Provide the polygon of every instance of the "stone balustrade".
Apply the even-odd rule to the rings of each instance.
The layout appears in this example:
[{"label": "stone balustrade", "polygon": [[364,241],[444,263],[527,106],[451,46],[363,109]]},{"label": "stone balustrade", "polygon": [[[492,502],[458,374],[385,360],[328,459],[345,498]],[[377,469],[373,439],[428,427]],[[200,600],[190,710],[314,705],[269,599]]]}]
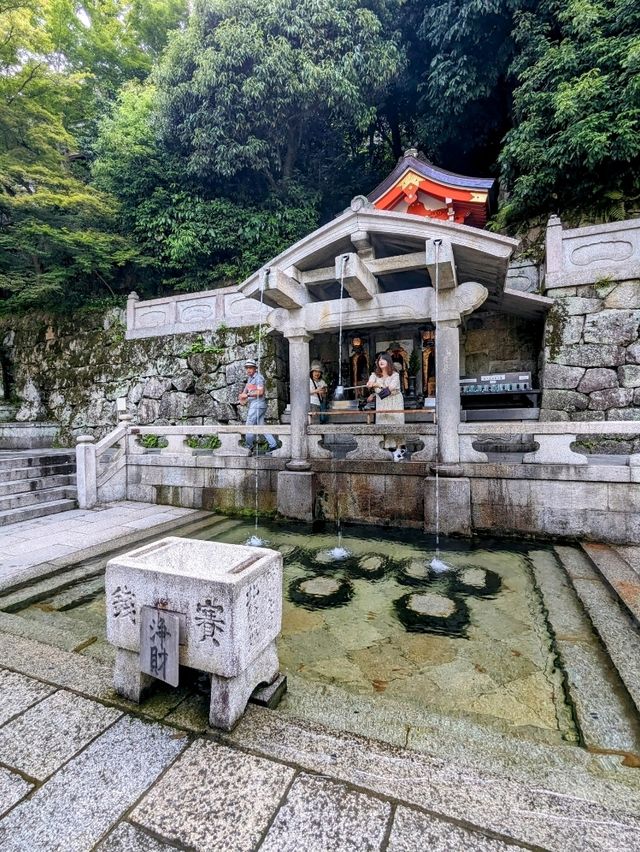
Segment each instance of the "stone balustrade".
[{"label": "stone balustrade", "polygon": [[552,216],[548,223],[546,237],[546,253],[544,287],[548,290],[592,284],[607,279],[618,281],[640,278],[640,219],[635,219],[564,230],[559,216]]},{"label": "stone balustrade", "polygon": [[460,443],[460,459],[462,463],[485,463],[489,461],[488,453],[477,450],[473,445],[482,437],[511,437],[516,435],[531,436],[537,445],[537,450],[523,453],[522,462],[526,464],[556,464],[587,465],[589,460],[587,455],[574,451],[570,446],[576,442],[578,435],[606,437],[616,435],[636,435],[640,427],[636,421],[598,421],[544,422],[517,422],[474,423],[460,424],[458,431]]},{"label": "stone balustrade", "polygon": [[131,339],[192,332],[205,332],[223,324],[229,328],[242,327],[264,321],[269,310],[254,299],[248,299],[239,291],[237,285],[213,290],[141,301],[135,292],[130,294],[127,306],[127,321],[126,338]]}]

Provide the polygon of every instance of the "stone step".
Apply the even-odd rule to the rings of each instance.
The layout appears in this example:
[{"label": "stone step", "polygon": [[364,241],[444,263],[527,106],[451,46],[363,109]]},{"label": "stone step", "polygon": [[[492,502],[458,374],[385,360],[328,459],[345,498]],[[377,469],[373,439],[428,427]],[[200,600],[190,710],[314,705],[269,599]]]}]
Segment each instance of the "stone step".
[{"label": "stone step", "polygon": [[92,600],[99,594],[104,592],[104,577],[100,576],[82,581],[58,593],[46,602],[52,609],[62,612],[79,606]]},{"label": "stone step", "polygon": [[55,514],[77,508],[77,501],[74,499],[61,499],[30,506],[8,509],[0,512],[0,527],[23,521]]},{"label": "stone step", "polygon": [[[590,619],[636,708],[640,714],[640,631],[616,595],[602,578],[587,556],[576,549],[556,547],[573,587]],[[565,552],[571,550],[571,557]]]},{"label": "stone step", "polygon": [[34,477],[26,479],[19,479],[7,481],[0,481],[0,497],[9,495],[35,491],[47,488],[67,486],[75,486],[76,482],[76,478],[75,474],[57,474],[44,477]]},{"label": "stone step", "polygon": [[75,463],[66,462],[54,465],[42,465],[8,467],[0,470],[0,483],[4,484],[21,480],[29,480],[35,478],[41,478],[56,475],[72,475],[76,473],[76,467]]},{"label": "stone step", "polygon": [[[29,624],[33,634],[32,638],[45,643],[71,650],[91,639],[105,639],[105,628],[102,624],[100,629],[96,629],[96,625],[76,620],[63,613],[41,609],[37,605],[28,608],[17,615],[26,623]],[[46,631],[47,639],[38,637],[38,629]]]},{"label": "stone step", "polygon": [[13,636],[31,640],[68,651],[72,651],[88,642],[95,642],[99,641],[98,637],[89,625],[84,624],[68,619],[68,623],[49,619],[44,621],[37,615],[31,617],[35,610],[29,609],[23,614],[12,614],[0,611],[0,630]]},{"label": "stone step", "polygon": [[38,505],[68,499],[74,499],[76,496],[76,489],[72,486],[60,486],[58,487],[44,488],[39,490],[25,491],[15,494],[11,494],[0,497],[0,513],[7,510]]},{"label": "stone step", "polygon": [[583,543],[582,548],[604,579],[612,589],[638,626],[640,627],[640,576],[618,552],[608,545],[603,544]]},{"label": "stone step", "polygon": [[17,494],[6,494],[0,498],[0,512],[10,509],[18,509],[24,506],[35,506],[41,503],[50,503],[56,500],[63,500],[74,499],[76,495],[76,490],[74,486],[70,485],[62,485],[51,488],[43,488],[32,491],[22,491]]},{"label": "stone step", "polygon": [[60,569],[55,573],[51,574],[22,588],[0,596],[0,610],[7,612],[14,612],[48,599],[80,582],[93,578],[102,577],[104,570],[104,560],[96,559],[65,570]]},{"label": "stone step", "polygon": [[556,547],[554,552],[545,548],[529,550],[529,557],[537,588],[542,600],[545,616],[564,675],[563,691],[567,694],[583,742],[590,750],[640,756],[640,721],[637,710],[622,679],[617,673],[606,648],[596,632],[572,585],[572,578],[582,574],[586,559],[581,551],[574,547]]},{"label": "stone step", "polygon": [[14,454],[0,455],[0,471],[9,468],[20,468],[38,466],[46,466],[64,464],[72,464],[75,466],[76,458],[74,452],[47,452],[43,453],[23,454]]}]

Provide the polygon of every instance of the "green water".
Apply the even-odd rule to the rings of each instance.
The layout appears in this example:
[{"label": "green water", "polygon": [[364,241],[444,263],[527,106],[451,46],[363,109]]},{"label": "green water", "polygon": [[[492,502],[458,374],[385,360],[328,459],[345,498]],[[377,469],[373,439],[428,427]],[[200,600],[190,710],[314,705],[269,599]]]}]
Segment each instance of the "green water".
[{"label": "green water", "polygon": [[[506,729],[536,729],[540,735],[560,738],[571,734],[562,682],[525,545],[484,540],[476,542],[445,540],[439,555],[451,570],[437,575],[428,567],[435,554],[433,538],[416,532],[359,527],[344,527],[341,545],[350,552],[347,559],[335,561],[330,555],[337,542],[333,527],[319,532],[303,525],[265,524],[256,527],[251,523],[233,520],[202,529],[194,537],[241,544],[255,534],[284,555],[283,623],[278,648],[282,670],[315,686],[329,685],[342,691],[450,715],[462,715]],[[81,652],[107,661],[113,652],[104,640],[105,606],[100,581],[91,580],[23,610],[20,614],[71,630],[77,625],[88,629],[98,640]]]},{"label": "green water", "polygon": [[462,714],[509,727],[537,728],[562,733],[564,702],[563,686],[525,548],[493,541],[474,542],[448,540],[439,554],[451,570],[439,576],[428,569],[434,554],[434,539],[411,530],[403,531],[358,527],[344,528],[341,543],[352,555],[344,560],[331,560],[331,550],[337,543],[334,529],[313,533],[309,527],[271,524],[257,527],[243,523],[215,537],[228,543],[244,543],[254,534],[265,540],[265,545],[282,551],[285,565],[283,627],[278,646],[282,669],[309,680],[334,685],[362,695],[378,695],[448,714]]}]

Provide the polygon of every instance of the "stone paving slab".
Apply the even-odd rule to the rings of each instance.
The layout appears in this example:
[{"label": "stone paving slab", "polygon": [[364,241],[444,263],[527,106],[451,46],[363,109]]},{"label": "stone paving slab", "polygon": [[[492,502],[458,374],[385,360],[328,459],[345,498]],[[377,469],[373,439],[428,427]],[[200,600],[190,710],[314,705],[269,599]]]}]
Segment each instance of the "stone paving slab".
[{"label": "stone paving slab", "polygon": [[19,673],[4,670],[0,670],[0,725],[4,725],[8,720],[26,710],[34,704],[50,695],[55,689],[50,686],[33,680]]},{"label": "stone paving slab", "polygon": [[7,811],[24,797],[34,786],[22,778],[18,775],[4,768],[0,767],[0,817],[2,817]]},{"label": "stone paving slab", "polygon": [[175,847],[164,843],[129,823],[123,822],[101,843],[96,848],[96,852],[175,852]]},{"label": "stone paving slab", "polygon": [[132,821],[170,840],[177,841],[190,848],[207,852],[249,852],[256,847],[278,807],[294,775],[294,770],[289,767],[206,741],[198,739],[131,813]]},{"label": "stone paving slab", "polygon": [[559,852],[600,852],[604,850],[634,852],[640,849],[640,796],[636,791],[611,781],[572,778],[572,790],[566,794],[515,782],[508,778],[470,769],[463,764],[446,762],[440,759],[329,730],[320,726],[293,722],[265,709],[254,711],[250,708],[243,720],[225,740],[273,758],[291,762],[304,768],[432,812],[440,817],[460,822],[466,829],[494,831],[508,842],[529,843]]},{"label": "stone paving slab", "polygon": [[10,588],[20,582],[30,581],[51,570],[51,566],[63,566],[104,553],[111,549],[137,543],[155,534],[159,535],[190,522],[206,518],[216,518],[211,513],[190,509],[126,501],[89,510],[78,509],[17,523],[0,529],[0,591]]},{"label": "stone paving slab", "polygon": [[0,660],[4,666],[33,678],[74,690],[85,695],[100,698],[112,695],[112,669],[76,654],[38,642],[4,633],[0,633]]},{"label": "stone paving slab", "polygon": [[166,727],[125,717],[85,749],[80,756],[66,765],[28,799],[15,807],[0,824],[0,848],[5,852],[88,852],[137,800],[184,747],[186,741],[175,737],[175,732]]},{"label": "stone paving slab", "polygon": [[58,691],[5,725],[0,731],[0,762],[37,780],[43,781],[76,754],[93,739],[116,721],[122,714],[117,710],[64,691]]},{"label": "stone paving slab", "polygon": [[508,850],[521,850],[522,846],[509,843],[466,830],[423,813],[401,806],[396,810],[388,846],[385,852],[449,852],[460,850],[466,852],[508,852]]},{"label": "stone paving slab", "polygon": [[376,852],[380,849],[391,813],[391,805],[360,792],[348,790],[344,785],[316,777],[303,774],[296,778],[265,839],[260,848],[260,852]]}]

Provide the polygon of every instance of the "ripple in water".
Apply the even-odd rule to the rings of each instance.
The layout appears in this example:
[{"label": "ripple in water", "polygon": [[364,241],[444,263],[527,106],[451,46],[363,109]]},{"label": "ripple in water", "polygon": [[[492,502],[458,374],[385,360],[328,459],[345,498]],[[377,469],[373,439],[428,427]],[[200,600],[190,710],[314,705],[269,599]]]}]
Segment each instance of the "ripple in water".
[{"label": "ripple in water", "polygon": [[258,547],[265,547],[268,543],[268,541],[254,534],[248,538],[245,542],[245,546]]}]

